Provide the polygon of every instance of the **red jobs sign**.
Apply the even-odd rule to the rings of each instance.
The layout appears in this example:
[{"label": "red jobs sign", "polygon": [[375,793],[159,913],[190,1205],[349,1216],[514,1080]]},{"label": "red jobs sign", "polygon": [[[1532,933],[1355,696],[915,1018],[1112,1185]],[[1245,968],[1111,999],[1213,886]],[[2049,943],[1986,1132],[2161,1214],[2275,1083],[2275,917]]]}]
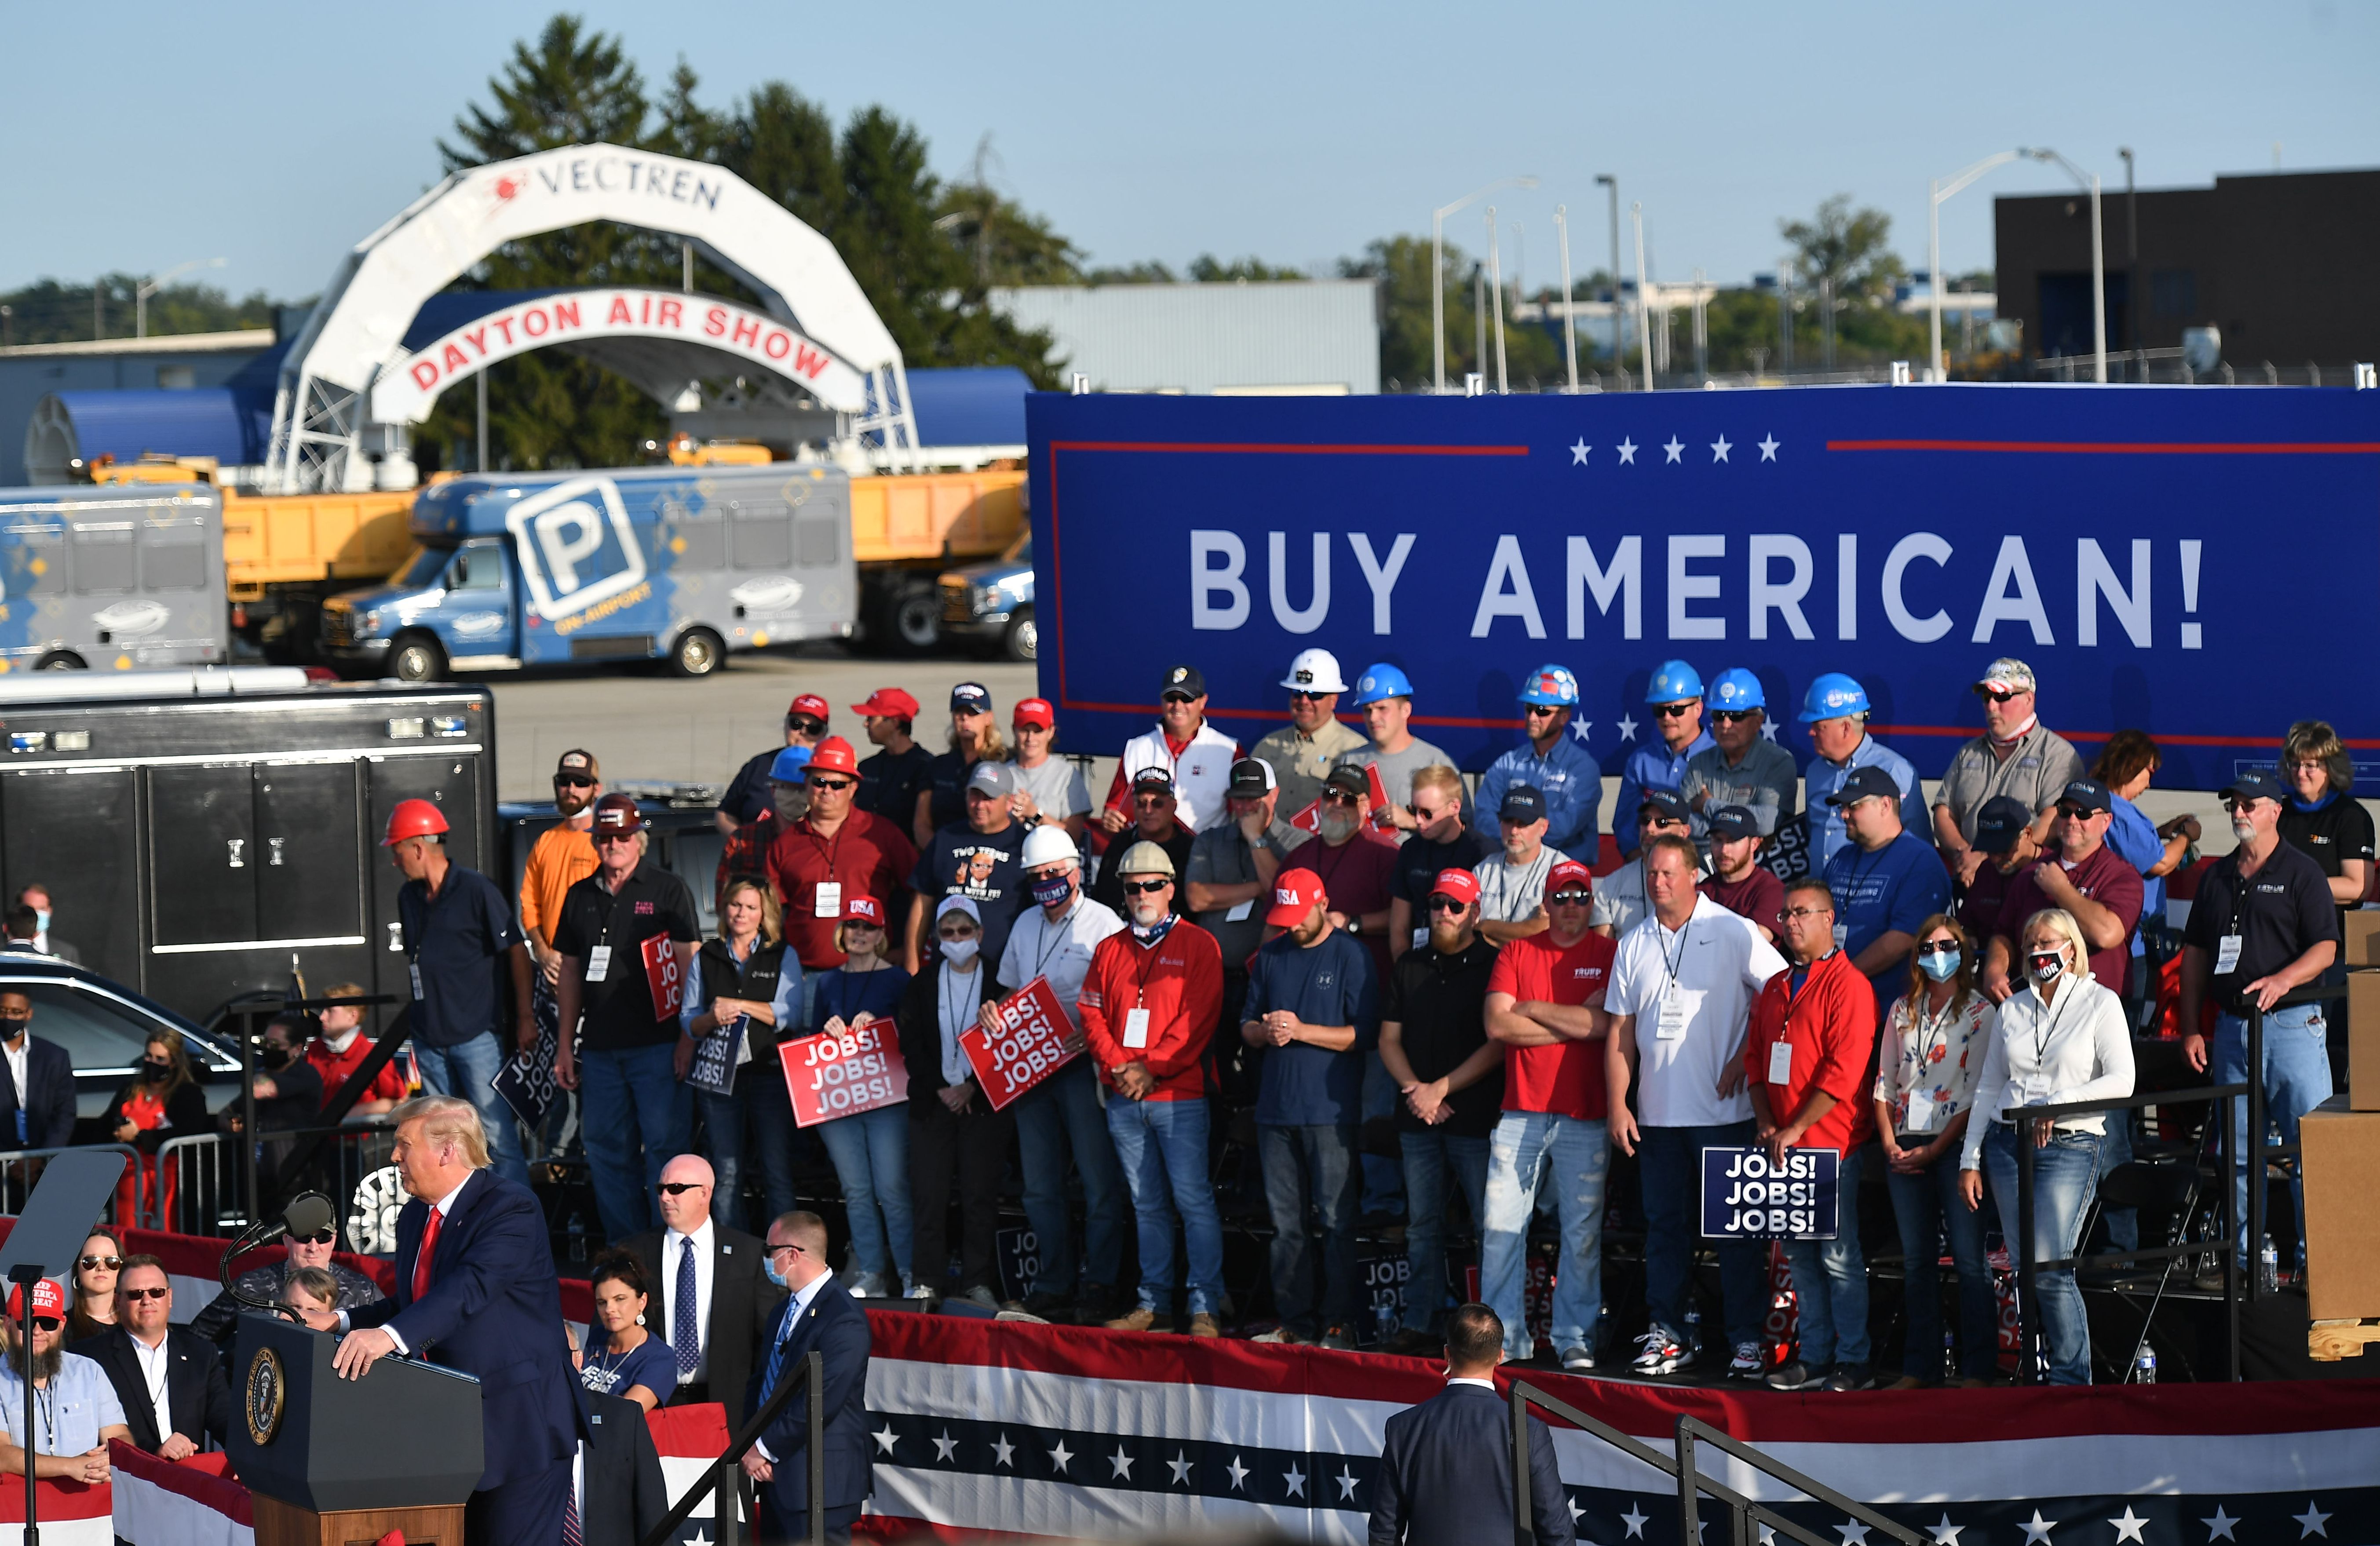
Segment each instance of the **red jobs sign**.
[{"label": "red jobs sign", "polygon": [[1074,1029],[1046,977],[1038,977],[994,1009],[1004,1028],[996,1038],[978,1023],[960,1035],[959,1043],[995,1110],[1004,1108],[1018,1096],[1036,1087],[1081,1054],[1064,1047]]},{"label": "red jobs sign", "polygon": [[908,1077],[892,1021],[878,1018],[839,1035],[820,1034],[783,1043],[778,1047],[797,1126],[805,1127],[902,1103],[907,1099]]},{"label": "red jobs sign", "polygon": [[671,938],[665,933],[650,936],[641,943],[640,949],[657,1021],[674,1019],[679,1014],[683,1000],[685,976]]}]

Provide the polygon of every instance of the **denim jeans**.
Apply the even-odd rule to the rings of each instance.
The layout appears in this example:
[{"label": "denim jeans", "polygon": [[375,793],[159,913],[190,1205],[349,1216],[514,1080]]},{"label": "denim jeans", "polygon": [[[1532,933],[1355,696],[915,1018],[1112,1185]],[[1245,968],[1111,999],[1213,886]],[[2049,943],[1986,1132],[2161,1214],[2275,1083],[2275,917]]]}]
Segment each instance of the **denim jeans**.
[{"label": "denim jeans", "polygon": [[1204,1099],[1135,1101],[1111,1094],[1105,1110],[1106,1121],[1135,1214],[1140,1272],[1139,1306],[1170,1315],[1174,1284],[1173,1230],[1178,1213],[1184,1235],[1189,1312],[1217,1314],[1224,1292],[1221,1226],[1208,1172],[1209,1117]]},{"label": "denim jeans", "polygon": [[665,1162],[689,1150],[692,1118],[691,1089],[674,1076],[673,1044],[609,1050],[581,1049],[577,1062],[585,1120],[585,1146],[599,1212],[608,1239],[614,1244],[659,1225],[654,1191]]},{"label": "denim jeans", "polygon": [[1962,1378],[1987,1379],[1996,1371],[1998,1348],[1997,1301],[1985,1252],[1983,1211],[1969,1209],[1960,1190],[1959,1150],[1953,1145],[1919,1176],[1888,1172],[1887,1184],[1893,1204],[1904,1254],[1907,1331],[1902,1372],[1932,1382],[1943,1376],[1939,1258],[1946,1233],[1959,1285],[1959,1371]]},{"label": "denim jeans", "polygon": [[905,1292],[909,1286],[913,1244],[912,1203],[908,1172],[908,1117],[903,1105],[892,1105],[816,1125],[838,1176],[851,1232],[849,1262],[854,1273],[898,1277]]},{"label": "denim jeans", "polygon": [[[2268,1013],[2264,1020],[2262,1077],[2267,1122],[2278,1129],[2282,1145],[2298,1143],[2301,1117],[2331,1097],[2333,1089],[2323,1005],[2302,1005]],[[2262,1242],[2247,1238],[2248,1135],[2245,1097],[2229,1101],[2239,1165],[2235,1177],[2235,1215],[2240,1225],[2240,1271],[2255,1271]],[[2242,1081],[2248,1077],[2246,1023],[2243,1018],[2218,1016],[2212,1049],[2212,1076],[2216,1083]],[[2304,1264],[2302,1168],[2291,1185],[2300,1226],[2293,1251],[2289,1241],[2277,1241],[2283,1266]]]},{"label": "denim jeans", "polygon": [[415,1044],[415,1054],[426,1088],[436,1093],[468,1099],[479,1115],[487,1138],[493,1168],[504,1178],[527,1186],[528,1179],[516,1118],[508,1104],[494,1090],[492,1082],[502,1069],[508,1053],[493,1032],[486,1032],[454,1045],[438,1048]]},{"label": "denim jeans", "polygon": [[[2082,1217],[2095,1188],[2100,1135],[2084,1132],[2060,1132],[2034,1153],[2032,1239],[2010,1252],[2014,1262],[2064,1259],[2075,1253]],[[2070,1268],[2038,1274],[2036,1311],[2046,1351],[2046,1379],[2056,1385],[2091,1383],[2090,1345],[2084,1302]],[[2020,1243],[2019,1169],[2016,1129],[1994,1121],[1986,1130],[1982,1158],[2001,1218],[2004,1237],[2013,1248]]]},{"label": "denim jeans", "polygon": [[[1362,1151],[1360,1132],[1357,1144],[1361,1161],[1361,1214],[1384,1214],[1395,1217],[1409,1216],[1401,1160]],[[1383,1119],[1392,1120],[1400,1102],[1400,1092],[1376,1049],[1364,1054],[1361,1109],[1366,1125]]]},{"label": "denim jeans", "polygon": [[1813,1368],[1833,1365],[1866,1365],[1870,1359],[1866,1268],[1859,1237],[1858,1199],[1859,1181],[1867,1151],[1861,1147],[1842,1155],[1839,1166],[1837,1235],[1833,1240],[1787,1238],[1781,1242],[1790,1266],[1797,1302],[1801,1361]]},{"label": "denim jeans", "polygon": [[1065,1296],[1076,1291],[1077,1270],[1068,1197],[1069,1162],[1082,1187],[1085,1214],[1082,1275],[1090,1283],[1111,1287],[1120,1274],[1123,1245],[1123,1184],[1108,1119],[1102,1113],[1097,1080],[1088,1057],[1078,1059],[1014,1103],[1025,1212],[1037,1243],[1040,1270],[1028,1290]]},{"label": "denim jeans", "polygon": [[[2131,1124],[2133,1113],[2126,1110],[2106,1113],[2106,1130],[2101,1139],[2097,1173],[2101,1178],[2121,1165],[2133,1161]],[[2139,1248],[2138,1209],[2103,1207],[2100,1216],[2108,1246],[2119,1250]]]},{"label": "denim jeans", "polygon": [[[1353,1125],[1259,1125],[1259,1155],[1274,1236],[1270,1250],[1270,1274],[1276,1310],[1281,1325],[1311,1340],[1329,1327],[1342,1327],[1353,1335],[1357,1307],[1354,1231],[1358,1184],[1354,1161],[1358,1129]],[[1318,1265],[1306,1222],[1309,1199],[1319,1215],[1322,1234],[1321,1259]],[[1316,1281],[1319,1265],[1320,1311],[1317,1314]]]},{"label": "denim jeans", "polygon": [[[1640,1127],[1639,1174],[1646,1227],[1645,1252],[1647,1304],[1652,1324],[1683,1344],[1693,1268],[1700,1238],[1702,1150],[1706,1147],[1746,1147],[1754,1144],[1755,1124],[1745,1121],[1705,1127]],[[1762,1273],[1763,1241],[1721,1239],[1714,1243],[1719,1269],[1726,1335],[1730,1347],[1760,1340],[1766,1307]]]},{"label": "denim jeans", "polygon": [[754,1064],[742,1070],[731,1095],[698,1090],[715,1177],[710,1216],[722,1226],[741,1228],[743,1167],[747,1143],[756,1148],[766,1211],[751,1223],[750,1233],[764,1236],[769,1222],[795,1206],[795,1146],[798,1132],[780,1069],[773,1056],[765,1065]]},{"label": "denim jeans", "polygon": [[1549,1332],[1556,1354],[1582,1346],[1593,1350],[1601,1306],[1601,1230],[1609,1163],[1608,1124],[1547,1113],[1507,1111],[1489,1140],[1489,1160],[1481,1220],[1481,1295],[1504,1323],[1507,1357],[1517,1361],[1533,1357],[1536,1344],[1525,1317],[1524,1292],[1527,1238],[1542,1188],[1550,1186],[1559,1222],[1560,1248],[1556,1262]]},{"label": "denim jeans", "polygon": [[1403,1182],[1409,1211],[1405,1244],[1409,1269],[1402,1329],[1427,1333],[1439,1332],[1445,1308],[1452,1301],[1445,1249],[1445,1200],[1450,1173],[1461,1190],[1475,1227],[1484,1232],[1490,1142],[1488,1137],[1454,1135],[1437,1128],[1399,1132]]}]

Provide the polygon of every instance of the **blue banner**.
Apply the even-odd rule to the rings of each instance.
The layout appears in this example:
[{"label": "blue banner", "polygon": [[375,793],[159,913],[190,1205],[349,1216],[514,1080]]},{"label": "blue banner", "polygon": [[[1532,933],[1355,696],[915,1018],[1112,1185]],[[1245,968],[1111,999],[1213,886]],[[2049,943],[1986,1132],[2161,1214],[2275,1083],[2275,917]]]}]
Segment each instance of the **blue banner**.
[{"label": "blue banner", "polygon": [[1708,1238],[1835,1238],[1839,1226],[1839,1176],[1840,1157],[1832,1148],[1797,1148],[1787,1151],[1783,1166],[1773,1166],[1763,1147],[1707,1147],[1702,1150],[1702,1237]]},{"label": "blue banner", "polygon": [[2142,728],[2160,743],[2165,787],[2214,789],[2245,764],[2267,764],[2292,719],[2327,718],[2359,752],[2380,745],[2380,692],[2351,644],[2380,584],[2380,391],[2093,386],[1882,387],[1488,398],[1211,398],[1037,394],[1028,403],[1042,694],[1057,706],[1068,745],[1108,752],[1152,724],[1163,670],[1179,662],[1202,669],[1216,724],[1246,744],[1285,720],[1287,665],[1304,648],[1331,649],[1350,682],[1370,661],[1392,662],[1413,681],[1416,731],[1475,771],[1520,739],[1517,690],[1543,663],[1569,666],[1582,684],[1577,733],[1609,773],[1654,736],[1645,686],[1660,661],[1680,657],[1703,676],[1742,666],[1763,683],[1772,737],[1806,761],[1808,735],[1793,719],[1815,675],[1848,671],[1869,694],[1872,731],[1931,778],[1982,724],[1973,685],[1995,657],[2024,659],[2039,676],[2039,715],[2091,759],[2111,731]]}]

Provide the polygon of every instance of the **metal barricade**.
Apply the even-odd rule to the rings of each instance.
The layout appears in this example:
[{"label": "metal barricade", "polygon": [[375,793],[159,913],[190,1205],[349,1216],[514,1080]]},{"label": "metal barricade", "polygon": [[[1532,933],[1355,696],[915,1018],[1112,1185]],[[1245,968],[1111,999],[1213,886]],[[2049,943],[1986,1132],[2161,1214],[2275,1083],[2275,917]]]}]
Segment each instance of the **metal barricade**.
[{"label": "metal barricade", "polygon": [[[357,1122],[332,1129],[275,1131],[260,1135],[255,1141],[262,1207],[269,1210],[299,1190],[321,1190],[334,1201],[344,1225],[354,1214],[366,1178],[389,1166],[395,1130],[383,1123]],[[150,1226],[194,1236],[234,1237],[249,1226],[254,1213],[244,1195],[242,1137],[231,1133],[170,1139],[158,1152],[158,1178],[143,1216]],[[316,1136],[322,1140],[306,1161],[303,1173],[282,1174],[282,1166]],[[349,1240],[352,1250],[384,1249]]]},{"label": "metal barricade", "polygon": [[14,1217],[20,1214],[24,1202],[42,1175],[42,1162],[62,1153],[112,1151],[125,1154],[133,1187],[134,1223],[137,1226],[145,1214],[144,1192],[149,1184],[137,1149],[121,1142],[0,1152],[0,1216]]}]

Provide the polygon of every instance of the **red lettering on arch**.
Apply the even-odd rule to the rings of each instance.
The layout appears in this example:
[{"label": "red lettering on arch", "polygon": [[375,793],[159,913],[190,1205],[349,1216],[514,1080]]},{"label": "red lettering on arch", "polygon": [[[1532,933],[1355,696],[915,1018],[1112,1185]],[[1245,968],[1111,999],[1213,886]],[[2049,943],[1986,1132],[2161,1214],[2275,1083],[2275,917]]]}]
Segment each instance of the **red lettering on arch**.
[{"label": "red lettering on arch", "polygon": [[628,324],[633,325],[636,320],[624,297],[615,296],[613,299],[606,320],[606,325]]},{"label": "red lettering on arch", "polygon": [[732,344],[749,347],[758,347],[760,336],[760,329],[758,320],[747,316],[738,316],[735,319],[732,335],[730,341]]},{"label": "red lettering on arch", "polygon": [[504,345],[508,348],[513,344],[512,328],[514,319],[510,313],[492,319],[492,325],[501,330],[504,335]]},{"label": "red lettering on arch", "polygon": [[682,330],[684,326],[683,304],[675,299],[663,299],[660,306],[660,325]]},{"label": "red lettering on arch", "polygon": [[478,351],[482,359],[486,358],[488,353],[485,341],[486,324],[482,323],[479,328],[464,332],[461,336],[470,343]]},{"label": "red lettering on arch", "polygon": [[417,361],[410,368],[412,376],[419,389],[426,392],[435,384],[439,376],[439,366],[428,361]]},{"label": "red lettering on arch", "polygon": [[575,299],[553,303],[553,324],[556,329],[567,327],[578,327],[582,325],[579,311],[579,302]]},{"label": "red lettering on arch", "polygon": [[523,314],[521,320],[523,332],[527,336],[534,338],[542,336],[553,324],[543,308],[531,308]]},{"label": "red lettering on arch", "polygon": [[713,306],[705,308],[702,331],[706,336],[717,338],[725,335],[727,318],[723,308]]},{"label": "red lettering on arch", "polygon": [[440,362],[443,368],[449,371],[467,370],[470,363],[457,346],[450,343],[443,347]]},{"label": "red lettering on arch", "polygon": [[796,372],[808,378],[814,380],[823,372],[829,363],[828,357],[806,345],[796,349],[794,358],[794,368]]},{"label": "red lettering on arch", "polygon": [[792,340],[783,331],[772,329],[768,333],[762,346],[763,353],[771,359],[783,359],[791,352]]}]

